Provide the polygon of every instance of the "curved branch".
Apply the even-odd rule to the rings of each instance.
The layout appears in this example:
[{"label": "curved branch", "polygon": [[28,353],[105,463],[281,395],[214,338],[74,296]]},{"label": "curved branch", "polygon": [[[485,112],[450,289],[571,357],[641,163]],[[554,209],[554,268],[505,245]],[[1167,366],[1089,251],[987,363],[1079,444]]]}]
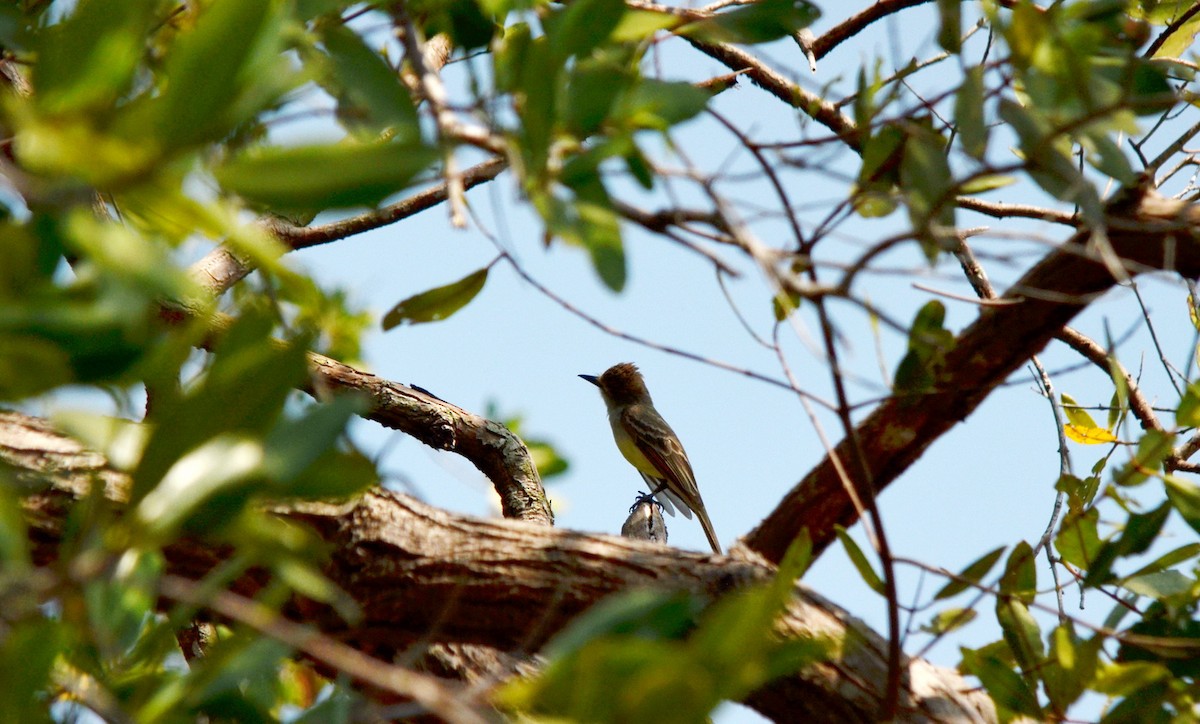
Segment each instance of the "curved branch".
[{"label": "curved branch", "polygon": [[316,353],[309,353],[309,364],[314,392],[349,392],[366,396],[370,403],[370,411],[363,416],[389,428],[399,430],[436,449],[454,452],[466,458],[489,479],[500,497],[503,515],[507,518],[545,525],[553,525],[554,517],[535,465],[524,442],[504,425],[477,415],[447,402],[424,390],[389,381]]},{"label": "curved branch", "polygon": [[[325,573],[356,600],[364,616],[354,627],[326,608],[299,599],[286,607],[331,636],[388,662],[414,645],[438,641],[484,644],[507,650],[534,651],[580,613],[608,595],[638,588],[680,589],[711,599],[740,587],[770,579],[775,569],[755,556],[728,557],[697,554],[630,539],[568,531],[519,522],[456,516],[388,491],[376,490],[344,505],[313,503],[276,507],[272,513],[311,526],[332,551]],[[771,683],[748,698],[746,703],[774,719],[822,722],[877,721],[883,688],[886,642],[836,606],[800,585],[779,627],[782,636],[826,637],[847,642],[837,659]],[[0,413],[0,460],[28,490],[22,501],[38,563],[54,559],[71,506],[87,495],[93,482],[102,482],[107,499],[119,508],[126,498],[129,479],[108,467],[103,457],[54,432],[46,422],[15,413]],[[990,700],[955,673],[916,659],[905,661],[904,705],[896,721],[995,722]],[[181,540],[167,550],[168,574],[196,579],[221,561],[223,553],[199,540]],[[264,582],[250,576],[236,582],[239,593],[252,596]]]},{"label": "curved branch", "polygon": [[[985,398],[1028,358],[1041,350],[1087,303],[1117,283],[1103,259],[1090,246],[1088,233],[1082,230],[1028,271],[1002,298],[1020,300],[1019,304],[983,307],[976,321],[958,335],[952,349],[947,350],[935,391],[917,395],[892,395],[855,428],[871,467],[868,476],[877,495],[905,471],[934,441],[977,408]],[[1109,243],[1130,276],[1149,269],[1175,270],[1193,277],[1200,274],[1200,206],[1190,206],[1152,194],[1133,203],[1123,202],[1120,209],[1111,207],[1107,230]],[[744,545],[773,561],[779,561],[793,539],[807,527],[817,552],[834,540],[836,525],[850,526],[857,520],[856,510],[828,456],[783,498],[773,512],[742,540]],[[846,460],[854,451],[849,440],[843,440],[834,452]],[[865,488],[861,479],[854,483]]]}]

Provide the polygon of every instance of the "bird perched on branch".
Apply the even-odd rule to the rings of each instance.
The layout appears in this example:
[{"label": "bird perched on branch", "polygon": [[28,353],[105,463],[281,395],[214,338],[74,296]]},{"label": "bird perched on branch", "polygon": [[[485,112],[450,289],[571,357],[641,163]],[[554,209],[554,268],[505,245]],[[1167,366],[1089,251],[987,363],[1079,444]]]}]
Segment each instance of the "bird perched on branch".
[{"label": "bird perched on branch", "polygon": [[721,553],[721,548],[701,498],[689,460],[677,436],[655,408],[641,374],[632,363],[618,363],[599,376],[578,375],[599,388],[606,407],[615,440],[624,457],[636,468],[666,511],[673,515],[676,507],[689,519],[695,513],[714,552]]}]

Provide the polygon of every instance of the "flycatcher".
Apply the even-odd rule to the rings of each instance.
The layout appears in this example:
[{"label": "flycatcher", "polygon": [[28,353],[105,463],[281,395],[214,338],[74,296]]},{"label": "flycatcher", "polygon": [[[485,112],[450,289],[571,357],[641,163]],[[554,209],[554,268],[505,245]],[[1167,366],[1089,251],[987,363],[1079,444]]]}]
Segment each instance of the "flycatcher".
[{"label": "flycatcher", "polygon": [[641,374],[632,363],[618,363],[598,377],[591,375],[578,376],[598,386],[606,406],[615,441],[623,456],[636,468],[667,512],[673,515],[675,506],[689,519],[694,510],[713,550],[719,555],[722,551],[702,501],[689,460],[677,436],[655,408]]}]

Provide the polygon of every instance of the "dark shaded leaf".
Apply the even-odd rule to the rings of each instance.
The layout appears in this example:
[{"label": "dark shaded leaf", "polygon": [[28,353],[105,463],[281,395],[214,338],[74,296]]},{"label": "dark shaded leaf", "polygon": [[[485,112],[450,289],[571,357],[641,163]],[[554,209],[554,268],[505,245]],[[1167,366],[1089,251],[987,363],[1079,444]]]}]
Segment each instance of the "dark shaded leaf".
[{"label": "dark shaded leaf", "polygon": [[437,157],[436,150],[416,144],[370,143],[366,144],[344,144],[287,148],[266,148],[234,158],[214,171],[221,185],[249,200],[277,210],[317,210],[375,205],[391,195],[404,189],[416,175],[429,166]]}]

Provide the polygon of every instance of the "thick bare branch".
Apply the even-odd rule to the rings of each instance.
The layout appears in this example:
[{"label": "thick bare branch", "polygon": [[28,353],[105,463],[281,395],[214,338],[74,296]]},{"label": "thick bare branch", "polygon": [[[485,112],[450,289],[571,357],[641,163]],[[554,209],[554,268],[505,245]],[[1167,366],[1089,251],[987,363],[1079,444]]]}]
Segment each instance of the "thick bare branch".
[{"label": "thick bare branch", "polygon": [[[311,525],[332,550],[325,572],[356,599],[364,615],[353,627],[323,607],[299,600],[287,606],[328,635],[388,662],[411,647],[432,642],[466,642],[531,653],[583,611],[610,594],[640,588],[687,590],[708,598],[772,577],[774,569],[758,557],[708,556],[623,538],[566,531],[528,523],[457,516],[380,489],[344,505],[317,503],[274,508],[274,514]],[[773,719],[821,722],[877,721],[883,687],[886,641],[819,595],[800,586],[779,629],[784,636],[818,636],[844,642],[839,658],[766,686],[746,702]],[[54,432],[45,422],[15,413],[0,413],[0,459],[28,489],[23,505],[39,563],[54,559],[70,507],[88,492],[93,481],[104,483],[108,501],[120,508],[126,498],[128,478],[108,467],[103,457]],[[954,673],[914,659],[906,662],[905,689],[899,721],[994,722],[990,701]],[[169,574],[192,579],[202,577],[227,554],[198,540],[183,540],[168,548]],[[235,586],[244,595],[252,595],[264,582],[248,577]]]},{"label": "thick bare branch", "polygon": [[331,391],[356,393],[368,397],[371,410],[364,416],[389,428],[399,430],[434,448],[458,453],[475,465],[490,481],[499,495],[504,516],[512,519],[552,526],[554,518],[536,467],[523,441],[505,426],[453,405],[424,390],[394,382],[366,373],[327,357],[313,353],[309,357],[314,390],[319,393]]}]

